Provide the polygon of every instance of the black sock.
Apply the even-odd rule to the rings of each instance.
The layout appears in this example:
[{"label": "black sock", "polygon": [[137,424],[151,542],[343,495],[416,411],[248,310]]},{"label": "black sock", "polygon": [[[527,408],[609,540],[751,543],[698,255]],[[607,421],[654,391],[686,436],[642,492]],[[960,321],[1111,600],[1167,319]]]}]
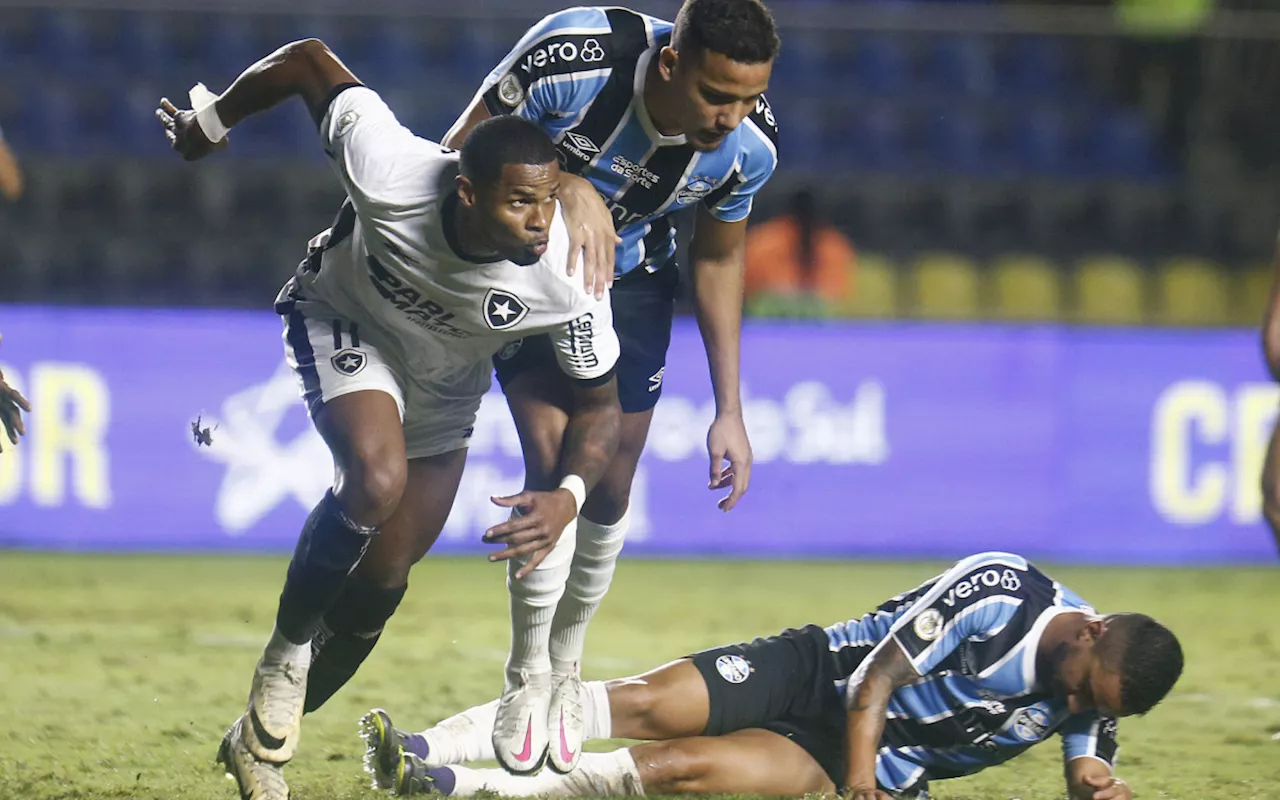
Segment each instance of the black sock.
[{"label": "black sock", "polygon": [[359,562],[377,528],[356,525],[343,514],[330,489],[308,517],[298,540],[280,599],[276,625],[281,634],[296,644],[304,644],[312,639],[325,612],[330,608],[350,573]]},{"label": "black sock", "polygon": [[406,591],[407,586],[390,589],[383,589],[360,577],[353,577],[346,581],[339,596],[325,615],[318,634],[312,641],[312,654],[304,710],[309,713],[319,708],[335,693],[350,680],[375,646],[386,623],[394,613]]}]

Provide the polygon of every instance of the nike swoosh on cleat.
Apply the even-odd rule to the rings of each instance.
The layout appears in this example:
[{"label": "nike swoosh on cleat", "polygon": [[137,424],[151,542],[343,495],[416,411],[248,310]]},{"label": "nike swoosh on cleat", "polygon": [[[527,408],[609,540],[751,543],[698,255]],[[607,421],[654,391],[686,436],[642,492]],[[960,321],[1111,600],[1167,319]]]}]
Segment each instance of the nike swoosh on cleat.
[{"label": "nike swoosh on cleat", "polygon": [[568,749],[565,734],[563,715],[563,711],[561,712],[559,729],[560,737],[560,757],[566,764],[570,763],[574,757],[574,753]]},{"label": "nike swoosh on cleat", "polygon": [[523,762],[527,761],[532,756],[532,717],[530,717],[522,750],[517,753],[513,752],[512,754],[518,761]]},{"label": "nike swoosh on cleat", "polygon": [[274,750],[279,749],[284,746],[286,740],[282,738],[277,738],[272,736],[266,732],[256,712],[256,708],[251,706],[249,717],[254,733],[258,740],[265,748]]}]

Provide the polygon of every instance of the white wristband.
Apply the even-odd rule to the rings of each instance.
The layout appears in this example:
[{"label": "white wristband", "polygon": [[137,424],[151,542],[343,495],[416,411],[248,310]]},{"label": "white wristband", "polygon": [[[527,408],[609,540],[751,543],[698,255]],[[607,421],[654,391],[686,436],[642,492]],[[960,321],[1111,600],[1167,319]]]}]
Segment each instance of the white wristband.
[{"label": "white wristband", "polygon": [[575,500],[575,510],[580,512],[586,498],[586,490],[585,481],[579,476],[575,474],[571,474],[564,477],[560,483],[559,487],[568,491],[572,494]]},{"label": "white wristband", "polygon": [[198,83],[189,90],[189,98],[193,108],[196,112],[196,120],[207,139],[212,143],[217,143],[225,138],[229,130],[224,124],[218,115],[216,108],[217,97],[202,83]]}]

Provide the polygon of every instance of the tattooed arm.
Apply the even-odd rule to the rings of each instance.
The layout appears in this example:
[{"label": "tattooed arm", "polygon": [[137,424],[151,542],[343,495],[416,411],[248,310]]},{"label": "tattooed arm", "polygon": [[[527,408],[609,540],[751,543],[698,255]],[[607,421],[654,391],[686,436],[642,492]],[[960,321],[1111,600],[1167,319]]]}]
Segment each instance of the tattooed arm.
[{"label": "tattooed arm", "polygon": [[895,638],[883,642],[870,658],[869,664],[855,688],[851,686],[848,704],[846,728],[846,744],[847,770],[844,789],[845,796],[851,800],[889,800],[889,795],[876,789],[876,759],[884,729],[889,700],[893,692],[919,676],[910,660]]}]

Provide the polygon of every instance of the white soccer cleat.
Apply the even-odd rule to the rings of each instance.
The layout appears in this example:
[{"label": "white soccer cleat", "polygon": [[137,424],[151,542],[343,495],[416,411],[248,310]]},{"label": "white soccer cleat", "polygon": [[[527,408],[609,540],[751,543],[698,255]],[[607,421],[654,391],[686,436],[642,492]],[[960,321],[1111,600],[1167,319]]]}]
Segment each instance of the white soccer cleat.
[{"label": "white soccer cleat", "polygon": [[568,773],[576,767],[581,755],[584,738],[583,683],[577,672],[568,675],[554,676],[547,720],[549,761],[552,768],[561,773]]},{"label": "white soccer cleat", "polygon": [[228,777],[236,781],[241,800],[289,800],[290,792],[284,777],[282,764],[260,761],[248,749],[244,732],[246,717],[241,716],[229,729],[222,740],[216,760],[223,765]]},{"label": "white soccer cleat", "polygon": [[548,716],[550,700],[549,676],[522,673],[519,686],[503,694],[497,709],[492,739],[496,758],[505,769],[513,774],[526,775],[535,773],[541,769],[547,756],[548,742],[546,721]]},{"label": "white soccer cleat", "polygon": [[255,670],[248,708],[245,715],[247,728],[244,739],[249,750],[260,760],[280,764],[288,762],[295,754],[300,736],[300,728],[306,694],[306,683],[309,659],[272,664],[260,660]]}]

